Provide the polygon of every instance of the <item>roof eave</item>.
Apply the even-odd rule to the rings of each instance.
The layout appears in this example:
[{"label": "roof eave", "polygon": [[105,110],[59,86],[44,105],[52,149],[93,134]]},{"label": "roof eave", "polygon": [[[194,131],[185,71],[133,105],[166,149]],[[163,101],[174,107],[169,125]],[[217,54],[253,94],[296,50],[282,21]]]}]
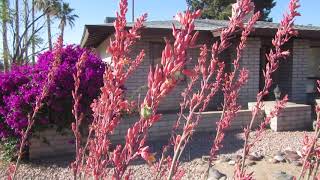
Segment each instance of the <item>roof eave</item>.
[{"label": "roof eave", "polygon": [[[277,32],[277,28],[253,28],[255,29],[251,32],[250,36],[268,37],[274,37],[275,33]],[[298,29],[298,34],[297,38],[316,39],[320,39],[320,31],[314,30],[304,30]],[[213,37],[218,37],[220,36],[222,31],[225,28],[221,28],[211,31]]]},{"label": "roof eave", "polygon": [[89,33],[86,25],[85,24],[82,36],[80,43],[80,45],[82,48],[85,47],[86,43],[88,39]]}]

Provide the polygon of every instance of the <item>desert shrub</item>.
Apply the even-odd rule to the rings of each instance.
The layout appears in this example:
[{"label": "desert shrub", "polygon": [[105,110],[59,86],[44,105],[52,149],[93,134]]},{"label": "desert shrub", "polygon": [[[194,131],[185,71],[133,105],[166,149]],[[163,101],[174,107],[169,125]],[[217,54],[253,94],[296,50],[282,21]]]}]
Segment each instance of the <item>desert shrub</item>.
[{"label": "desert shrub", "polygon": [[11,136],[13,137],[10,137],[6,138],[1,141],[1,159],[5,161],[11,161],[17,156],[16,151],[19,140],[17,137]]}]

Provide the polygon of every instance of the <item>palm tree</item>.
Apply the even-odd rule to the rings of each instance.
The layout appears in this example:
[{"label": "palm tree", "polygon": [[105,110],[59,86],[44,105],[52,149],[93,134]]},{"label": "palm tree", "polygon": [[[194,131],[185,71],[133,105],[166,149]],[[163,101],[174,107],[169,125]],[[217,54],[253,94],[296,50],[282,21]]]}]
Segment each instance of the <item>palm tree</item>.
[{"label": "palm tree", "polygon": [[58,0],[35,0],[35,4],[37,9],[43,11],[45,14],[46,12],[46,20],[47,24],[48,36],[49,50],[52,50],[52,45],[51,28],[51,16],[53,16],[57,15],[57,6],[58,6],[60,1]]},{"label": "palm tree", "polygon": [[7,71],[9,68],[9,50],[8,45],[7,28],[7,24],[9,20],[9,9],[8,0],[1,0],[1,15],[2,33],[2,38],[3,52],[4,70],[5,71]]},{"label": "palm tree", "polygon": [[75,19],[79,17],[77,16],[79,15],[73,14],[74,9],[70,7],[69,3],[62,3],[62,6],[61,4],[57,14],[58,19],[60,19],[59,27],[61,31],[61,36],[63,39],[64,33],[64,29],[67,24],[72,28],[74,25]]},{"label": "palm tree", "polygon": [[[32,64],[35,64],[35,41],[33,37],[32,42]],[[31,15],[32,17],[32,22],[36,21],[35,20],[35,0],[32,0],[32,11],[31,9],[32,13],[31,11],[32,15]],[[35,26],[33,22],[32,27],[32,34],[34,34],[35,30]]]},{"label": "palm tree", "polygon": [[[27,30],[27,28],[29,21],[29,9],[28,0],[24,0],[23,2],[24,6],[24,26],[25,30]],[[25,32],[23,39],[24,37],[24,46],[27,47],[28,47],[28,44],[27,45],[28,41],[28,31],[26,31],[26,33]],[[25,52],[24,58],[20,61],[26,61],[27,63],[28,59],[28,48],[27,49]],[[25,62],[20,63],[22,64]]]},{"label": "palm tree", "polygon": [[[15,17],[14,15],[15,19],[15,36],[14,34],[15,38],[15,50],[17,51],[19,48],[19,27],[20,29],[19,24],[19,0],[15,0]],[[13,58],[13,63],[18,63],[18,60],[14,59]]]}]

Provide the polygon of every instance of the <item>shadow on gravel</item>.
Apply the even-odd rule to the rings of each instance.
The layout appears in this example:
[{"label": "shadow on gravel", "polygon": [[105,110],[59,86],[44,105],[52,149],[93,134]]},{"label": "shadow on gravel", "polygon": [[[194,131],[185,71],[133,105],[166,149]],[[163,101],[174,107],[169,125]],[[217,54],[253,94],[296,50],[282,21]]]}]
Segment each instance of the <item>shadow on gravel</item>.
[{"label": "shadow on gravel", "polygon": [[[207,132],[208,133],[195,133],[186,147],[182,156],[180,160],[183,161],[190,161],[197,158],[201,158],[203,156],[208,155],[212,145],[213,139],[215,137],[215,133],[211,133]],[[64,168],[69,167],[70,163],[74,160],[74,154],[70,154],[66,155],[53,157],[48,157],[40,159],[36,159],[25,162],[23,162],[32,165],[46,167],[53,166],[60,167]],[[232,131],[227,133],[223,142],[223,147],[218,154],[230,154],[235,152],[242,148],[244,141],[240,136],[239,138],[240,131]],[[156,153],[156,158],[160,160],[163,147],[168,144],[168,138],[163,138],[167,140],[159,140],[147,142],[147,144],[150,148],[151,151]],[[131,164],[137,165],[146,163],[143,159],[138,159]],[[173,155],[172,150],[168,152]]]},{"label": "shadow on gravel", "polygon": [[40,159],[34,159],[26,161],[23,161],[24,164],[27,164],[33,166],[49,167],[53,167],[66,168],[70,166],[70,165],[74,160],[74,154],[65,154],[65,155],[50,157],[44,157]]},{"label": "shadow on gravel", "polygon": [[[215,137],[215,132],[211,133],[207,132],[208,133],[195,133],[186,147],[182,156],[180,160],[183,161],[192,161],[193,159],[200,158],[203,156],[209,155],[210,150],[213,142],[213,138]],[[220,151],[219,154],[230,154],[234,153],[243,147],[244,140],[238,135],[242,132],[240,131],[232,131],[227,133],[223,142],[223,147]],[[156,152],[156,155],[157,159],[161,158],[161,155],[163,147],[168,144],[168,140],[159,140],[157,141],[152,141],[148,143],[152,151],[152,152]],[[144,161],[137,161],[133,164],[140,164],[141,162],[144,163]],[[170,154],[172,157],[173,153],[171,149]]]}]

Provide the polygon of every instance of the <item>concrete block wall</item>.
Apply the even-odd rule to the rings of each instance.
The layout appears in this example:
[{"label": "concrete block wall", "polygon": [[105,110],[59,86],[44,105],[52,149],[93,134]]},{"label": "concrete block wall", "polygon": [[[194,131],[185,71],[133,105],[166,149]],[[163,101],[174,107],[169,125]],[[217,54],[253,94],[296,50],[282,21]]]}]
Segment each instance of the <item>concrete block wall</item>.
[{"label": "concrete block wall", "polygon": [[[270,125],[271,129],[278,132],[279,131],[283,131],[302,130],[307,129],[311,127],[312,126],[311,111],[311,107],[310,105],[298,104],[292,104],[294,105],[289,105],[282,111],[281,112],[278,117],[275,117],[271,119],[271,121]],[[265,112],[266,112],[267,116],[269,114],[272,108],[266,108]]]},{"label": "concrete block wall", "polygon": [[308,73],[307,68],[308,58],[310,58],[310,43],[308,40],[302,39],[294,39],[293,46],[293,51],[292,78],[292,91],[291,95],[293,101],[305,103],[306,101],[306,89],[307,71]]},{"label": "concrete block wall", "polygon": [[[291,103],[293,102],[288,102],[285,108],[280,112],[279,116],[275,117],[271,119],[270,128],[274,131],[287,131],[300,130],[304,130],[310,128],[312,124],[311,111],[311,107],[310,105]],[[263,113],[264,111],[265,116],[269,116],[275,105],[275,101],[266,101],[265,103],[264,101],[264,105],[262,108]],[[255,106],[256,102],[249,102],[248,105],[249,109],[251,109]]]},{"label": "concrete block wall", "polygon": [[260,52],[261,42],[260,38],[256,38],[250,37],[252,38],[248,38],[247,45],[243,52],[240,64],[242,65],[240,66],[247,68],[249,71],[249,76],[248,83],[242,88],[240,92],[239,103],[244,107],[246,107],[248,102],[257,100],[256,99],[256,94],[258,93],[259,89],[259,77],[260,57]]}]

